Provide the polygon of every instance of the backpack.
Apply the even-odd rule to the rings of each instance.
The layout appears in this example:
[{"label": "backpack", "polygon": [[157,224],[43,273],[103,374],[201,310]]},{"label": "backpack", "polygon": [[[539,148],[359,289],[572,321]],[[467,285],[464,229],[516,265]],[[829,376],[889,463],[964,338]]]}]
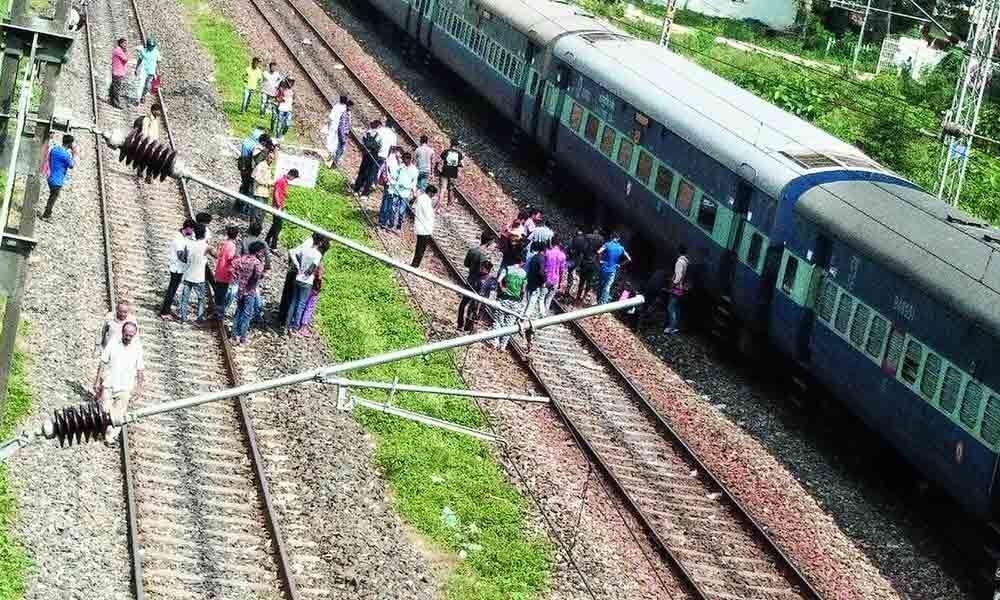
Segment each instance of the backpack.
[{"label": "backpack", "polygon": [[520,273],[516,274],[508,271],[503,281],[504,293],[514,298],[520,298],[523,286],[526,278]]},{"label": "backpack", "polygon": [[366,150],[373,155],[377,155],[380,149],[380,145],[376,131],[369,131],[364,135],[362,142],[363,145]]}]

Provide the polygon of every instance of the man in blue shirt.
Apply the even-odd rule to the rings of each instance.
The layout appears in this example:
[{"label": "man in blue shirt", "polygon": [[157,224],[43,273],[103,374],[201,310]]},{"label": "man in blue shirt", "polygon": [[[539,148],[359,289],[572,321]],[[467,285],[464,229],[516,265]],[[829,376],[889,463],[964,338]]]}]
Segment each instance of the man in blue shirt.
[{"label": "man in blue shirt", "polygon": [[150,36],[143,47],[137,50],[136,78],[141,85],[139,104],[143,103],[146,96],[150,91],[152,82],[156,78],[158,64],[160,57],[159,49],[156,41],[154,37]]},{"label": "man in blue shirt", "polygon": [[74,146],[74,137],[68,134],[63,136],[61,146],[54,147],[49,151],[48,166],[49,172],[47,181],[50,193],[42,219],[51,219],[53,206],[58,198],[65,181],[68,170],[74,167],[76,158],[76,150]]},{"label": "man in blue shirt", "polygon": [[611,289],[619,266],[630,262],[631,258],[621,243],[618,234],[613,234],[610,240],[605,243],[598,251],[598,256],[601,262],[601,268],[598,290],[598,303],[603,304],[609,302]]}]

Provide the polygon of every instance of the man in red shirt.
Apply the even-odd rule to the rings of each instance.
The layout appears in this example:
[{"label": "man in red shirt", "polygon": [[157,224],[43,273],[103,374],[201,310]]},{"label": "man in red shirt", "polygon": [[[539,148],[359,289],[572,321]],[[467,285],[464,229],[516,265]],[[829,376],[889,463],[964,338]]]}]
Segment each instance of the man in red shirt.
[{"label": "man in red shirt", "polygon": [[111,62],[112,79],[109,94],[109,102],[116,108],[121,109],[125,109],[121,97],[122,88],[127,71],[127,64],[129,60],[127,46],[127,39],[123,37],[118,39],[115,47],[112,51]]},{"label": "man in red shirt", "polygon": [[214,298],[219,320],[224,319],[228,306],[235,295],[235,289],[230,289],[233,281],[232,272],[232,261],[238,255],[237,238],[240,230],[235,226],[227,226],[226,231],[226,239],[219,244],[213,276]]},{"label": "man in red shirt", "polygon": [[[280,210],[284,210],[288,187],[290,182],[298,178],[299,174],[298,170],[293,168],[284,175],[276,180],[273,186],[272,199],[272,203],[274,207]],[[265,237],[265,243],[267,243],[271,251],[276,251],[283,222],[280,217],[274,216],[272,224]]]}]

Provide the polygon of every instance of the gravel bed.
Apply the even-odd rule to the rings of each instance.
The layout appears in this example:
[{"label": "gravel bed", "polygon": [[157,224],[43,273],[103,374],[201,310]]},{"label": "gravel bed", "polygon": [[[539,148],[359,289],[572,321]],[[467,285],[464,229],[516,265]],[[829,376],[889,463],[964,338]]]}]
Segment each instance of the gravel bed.
[{"label": "gravel bed", "polygon": [[[766,490],[794,490],[810,512],[802,518],[841,540],[844,554],[835,557],[833,572],[819,564],[819,572],[832,572],[841,578],[853,578],[855,571],[867,571],[880,588],[891,586],[901,595],[909,597],[963,597],[962,576],[947,556],[952,552],[941,537],[898,491],[887,486],[885,472],[872,474],[866,465],[846,470],[842,462],[851,450],[807,427],[782,396],[763,382],[733,372],[733,366],[713,355],[702,340],[683,335],[671,343],[658,336],[643,336],[641,350],[647,358],[668,353],[694,391],[713,400],[721,410],[704,401],[694,403],[698,410],[730,422],[725,431],[747,442],[753,465],[758,457],[772,466],[758,483]],[[439,145],[454,132],[460,132],[470,162],[461,184],[494,223],[505,221],[519,207],[529,202],[544,207],[561,233],[570,233],[570,226],[591,216],[555,204],[540,186],[538,169],[516,165],[508,148],[509,130],[479,98],[470,104],[466,88],[436,65],[427,70],[410,64],[365,22],[340,4],[329,4],[325,10],[334,20],[322,19],[323,10],[318,4],[302,2],[298,4],[327,35],[327,39],[348,56],[371,87],[401,115],[410,132],[430,132]],[[781,521],[787,514],[779,504],[760,508],[775,516],[764,521]],[[637,344],[636,336],[616,326],[617,343]],[[755,491],[747,501],[760,505]],[[653,371],[667,369],[658,360]],[[636,376],[648,383],[648,375],[636,372]],[[821,558],[805,556],[805,564]]]},{"label": "gravel bed", "polygon": [[[119,453],[98,442],[61,449],[56,441],[44,441],[15,455],[8,461],[11,484],[20,505],[13,531],[35,565],[29,571],[25,599],[79,598],[130,599],[130,573]],[[83,157],[70,175],[50,223],[36,219],[35,234],[39,241],[30,258],[31,268],[22,306],[22,318],[29,323],[28,335],[22,341],[29,357],[27,374],[36,402],[24,426],[35,429],[57,408],[88,401],[97,367],[93,344],[108,308],[97,186],[94,136],[82,133],[75,136]],[[85,35],[81,33],[58,82],[57,105],[71,110],[75,117],[85,122],[93,120]],[[40,215],[48,196],[45,183],[36,212]]]},{"label": "gravel bed", "polygon": [[[272,490],[299,587],[327,590],[331,598],[431,598],[435,591],[428,567],[388,500],[389,494],[373,468],[373,441],[347,416],[334,413],[329,407],[328,388],[309,386],[259,394],[249,403],[269,479],[273,479]],[[179,5],[167,0],[144,0],[140,3],[150,32],[156,36],[164,54],[163,77],[166,84],[167,105],[180,155],[197,171],[236,189],[239,181],[235,167],[236,143],[221,112],[221,102],[208,75],[196,79],[190,74],[212,74],[213,62],[192,36]],[[255,329],[250,346],[237,349],[236,363],[244,382],[262,380],[330,362],[318,340],[288,339]],[[218,217],[211,227],[218,237],[226,224],[246,224],[229,210],[230,200],[195,184],[190,186],[194,210],[207,210]],[[265,282],[265,301],[277,303],[285,266],[282,258],[273,257],[273,270]],[[320,563],[305,560],[310,555],[319,555]]]}]

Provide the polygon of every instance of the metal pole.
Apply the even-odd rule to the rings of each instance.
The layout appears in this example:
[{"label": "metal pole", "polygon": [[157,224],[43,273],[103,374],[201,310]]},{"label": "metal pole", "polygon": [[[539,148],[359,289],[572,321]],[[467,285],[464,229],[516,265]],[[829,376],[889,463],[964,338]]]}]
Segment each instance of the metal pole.
[{"label": "metal pole", "polygon": [[360,398],[353,398],[353,404],[362,406],[366,408],[414,421],[425,425],[467,435],[481,440],[494,442],[498,440],[497,436],[490,433],[464,426],[386,404],[373,402]]},{"label": "metal pole", "polygon": [[526,320],[517,324],[392,352],[325,367],[320,367],[274,379],[237,386],[231,388],[149,406],[129,413],[119,425],[133,422],[152,416],[234,397],[312,381],[322,382],[338,374],[461,347],[505,336],[531,332],[588,317],[638,306],[644,303],[644,297],[639,295],[629,299],[595,306],[534,320]]},{"label": "metal pole", "polygon": [[677,0],[667,0],[666,7],[659,45],[669,47],[669,43],[673,21],[674,21]]},{"label": "metal pole", "polygon": [[11,152],[3,198],[0,208],[0,244],[2,244],[6,229],[12,197],[17,176],[17,160],[27,119],[34,81],[34,74],[37,66],[35,60],[38,39],[38,35],[36,32],[33,37],[31,51],[27,65],[24,81],[20,90],[20,95],[18,101],[18,114],[15,132],[15,137]]},{"label": "metal pole", "polygon": [[228,189],[213,181],[202,177],[192,172],[178,162],[175,166],[173,175],[178,178],[191,180],[233,198],[241,201],[301,227],[324,236],[341,245],[364,254],[391,266],[431,282],[463,296],[470,298],[501,312],[523,319],[524,315],[520,311],[510,309],[493,300],[480,296],[472,291],[388,256],[350,239],[335,234],[299,217]]},{"label": "metal pole", "polygon": [[854,53],[852,63],[852,72],[856,72],[856,67],[859,57],[864,35],[872,5],[872,0],[868,0],[859,36]]},{"label": "metal pole", "polygon": [[542,396],[522,395],[499,392],[490,392],[405,384],[337,378],[324,379],[324,383],[334,384],[342,387],[353,388],[379,389],[394,392],[413,392],[466,397],[471,397],[537,403],[550,403],[550,398]]}]

